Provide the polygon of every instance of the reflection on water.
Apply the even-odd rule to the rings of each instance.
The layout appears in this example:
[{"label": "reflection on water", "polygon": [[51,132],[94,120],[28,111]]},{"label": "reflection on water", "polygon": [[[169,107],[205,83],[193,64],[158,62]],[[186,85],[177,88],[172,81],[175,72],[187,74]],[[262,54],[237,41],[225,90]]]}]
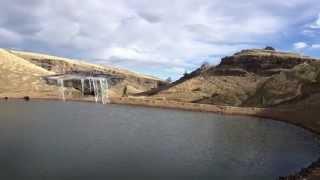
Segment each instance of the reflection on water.
[{"label": "reflection on water", "polygon": [[106,105],[65,102],[0,102],[0,177],[8,179],[149,179],[157,178],[164,179],[235,179],[271,179],[297,171],[301,168],[308,165],[320,155],[320,147],[314,136],[302,129],[279,122],[262,120],[248,117],[226,116],[204,113],[112,105]]}]

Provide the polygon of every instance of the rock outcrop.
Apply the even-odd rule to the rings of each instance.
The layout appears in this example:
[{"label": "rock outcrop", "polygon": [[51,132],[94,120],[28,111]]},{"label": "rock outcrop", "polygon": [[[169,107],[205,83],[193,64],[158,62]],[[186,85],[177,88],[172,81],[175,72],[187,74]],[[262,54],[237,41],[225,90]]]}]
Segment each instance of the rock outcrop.
[{"label": "rock outcrop", "polygon": [[153,98],[162,99],[209,104],[252,107],[266,107],[298,102],[320,92],[319,77],[320,67],[317,59],[308,57],[293,53],[278,52],[270,50],[262,50],[255,49],[251,50],[244,50],[231,56],[223,58],[219,65],[201,70],[197,69],[196,71],[172,84],[166,88],[158,89],[158,92],[151,94]]},{"label": "rock outcrop", "polygon": [[244,104],[246,106],[271,106],[289,104],[293,103],[298,104],[309,97],[320,93],[320,62],[315,61],[308,63],[302,63],[287,71],[284,71],[279,74],[272,76],[260,84],[259,84],[255,94],[247,100]]},{"label": "rock outcrop", "polygon": [[268,76],[279,73],[282,70],[287,69],[291,69],[297,65],[305,62],[309,63],[316,60],[315,59],[297,54],[293,53],[289,53],[279,52],[268,50],[262,50],[255,49],[251,50],[244,50],[231,56],[226,57],[222,59],[218,67],[227,69],[232,68],[239,68],[247,71],[253,73],[264,76]]}]

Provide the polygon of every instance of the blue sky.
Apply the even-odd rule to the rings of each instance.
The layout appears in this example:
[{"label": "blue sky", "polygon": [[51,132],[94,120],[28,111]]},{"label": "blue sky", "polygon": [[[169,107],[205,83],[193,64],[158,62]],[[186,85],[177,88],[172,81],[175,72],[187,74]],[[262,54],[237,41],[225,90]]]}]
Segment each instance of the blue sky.
[{"label": "blue sky", "polygon": [[4,48],[11,48],[46,53],[74,58],[80,58],[90,62],[116,66],[160,77],[164,79],[169,76],[176,79],[186,71],[190,71],[196,68],[205,61],[215,64],[219,63],[220,58],[246,48],[262,48],[269,44],[279,50],[301,52],[306,55],[320,57],[320,2],[316,0],[289,0],[285,1],[271,0],[228,0],[116,0],[58,0],[54,1],[48,0],[2,0],[0,10],[0,46]]}]

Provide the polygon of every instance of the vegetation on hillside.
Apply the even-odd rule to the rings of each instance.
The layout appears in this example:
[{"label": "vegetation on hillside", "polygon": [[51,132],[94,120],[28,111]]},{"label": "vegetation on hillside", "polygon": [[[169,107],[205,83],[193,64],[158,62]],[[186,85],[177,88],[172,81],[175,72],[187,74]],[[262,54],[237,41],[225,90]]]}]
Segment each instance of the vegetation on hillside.
[{"label": "vegetation on hillside", "polygon": [[270,48],[261,50],[257,49],[249,50],[244,50],[231,56],[223,58],[220,64],[216,67],[208,66],[204,66],[207,68],[200,68],[178,80],[165,88],[159,89],[150,94],[153,98],[162,99],[209,104],[240,106],[265,107],[274,106],[302,100],[314,95],[320,92],[319,84],[320,74],[320,67],[319,63],[315,58],[303,57],[298,54],[283,52],[278,52]]}]

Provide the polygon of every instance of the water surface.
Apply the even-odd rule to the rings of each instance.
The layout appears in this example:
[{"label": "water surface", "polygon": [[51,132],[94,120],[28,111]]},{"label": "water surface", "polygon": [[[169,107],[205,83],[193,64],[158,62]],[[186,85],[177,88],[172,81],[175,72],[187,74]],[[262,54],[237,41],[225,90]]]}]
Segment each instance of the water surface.
[{"label": "water surface", "polygon": [[0,175],[1,179],[157,179],[266,179],[275,179],[279,176],[290,174],[308,165],[320,156],[319,142],[314,135],[300,128],[280,122],[265,120],[249,117],[227,116],[205,113],[115,105],[105,105],[69,102],[10,102],[0,102]]}]

